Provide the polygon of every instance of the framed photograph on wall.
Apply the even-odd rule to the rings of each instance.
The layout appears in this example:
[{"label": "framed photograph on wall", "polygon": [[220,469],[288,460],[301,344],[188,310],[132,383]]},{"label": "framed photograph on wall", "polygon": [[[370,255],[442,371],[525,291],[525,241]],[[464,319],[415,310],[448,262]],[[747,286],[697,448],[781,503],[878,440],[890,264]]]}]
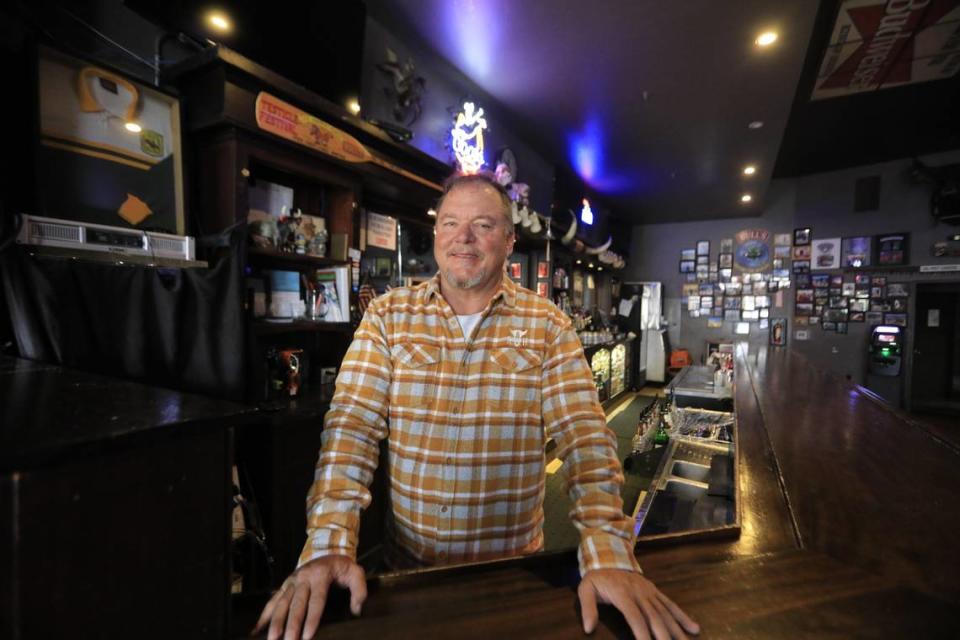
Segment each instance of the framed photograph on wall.
[{"label": "framed photograph on wall", "polygon": [[834,269],[840,268],[841,248],[841,238],[832,238],[818,239],[813,241],[812,262],[812,268],[819,270]]},{"label": "framed photograph on wall", "polygon": [[695,272],[696,265],[694,260],[681,260],[679,263],[679,269],[680,273],[691,273]]},{"label": "framed photograph on wall", "polygon": [[538,261],[537,272],[537,277],[540,279],[545,279],[549,277],[549,263],[545,261]]},{"label": "framed photograph on wall", "polygon": [[706,240],[698,241],[696,247],[696,251],[698,256],[709,256],[710,252],[710,242]]},{"label": "framed photograph on wall", "polygon": [[774,235],[774,246],[787,246],[791,245],[791,233],[778,233]]},{"label": "framed photograph on wall", "polygon": [[733,253],[721,253],[718,257],[719,268],[732,268],[733,262]]},{"label": "framed photograph on wall", "polygon": [[845,267],[852,267],[857,268],[871,266],[871,254],[872,236],[857,236],[855,237],[846,237],[842,239],[841,265]]},{"label": "framed photograph on wall", "polygon": [[909,234],[905,233],[896,233],[877,236],[877,265],[905,265],[908,261],[908,248]]},{"label": "framed photograph on wall", "polygon": [[769,341],[771,345],[778,346],[785,346],[787,342],[787,318],[773,318],[769,320]]},{"label": "framed photograph on wall", "polygon": [[800,246],[809,245],[812,239],[811,232],[811,228],[796,228],[793,233],[793,246]]},{"label": "framed photograph on wall", "polygon": [[725,254],[732,254],[734,250],[734,242],[732,238],[725,238],[720,241],[720,245],[719,252]]},{"label": "framed photograph on wall", "polygon": [[884,313],[884,324],[894,325],[903,327],[907,327],[907,313]]},{"label": "framed photograph on wall", "polygon": [[681,252],[681,260],[694,260],[696,257],[696,249],[682,249]]},{"label": "framed photograph on wall", "polygon": [[810,245],[804,245],[802,246],[798,246],[793,248],[792,255],[793,260],[810,260],[812,253]]}]

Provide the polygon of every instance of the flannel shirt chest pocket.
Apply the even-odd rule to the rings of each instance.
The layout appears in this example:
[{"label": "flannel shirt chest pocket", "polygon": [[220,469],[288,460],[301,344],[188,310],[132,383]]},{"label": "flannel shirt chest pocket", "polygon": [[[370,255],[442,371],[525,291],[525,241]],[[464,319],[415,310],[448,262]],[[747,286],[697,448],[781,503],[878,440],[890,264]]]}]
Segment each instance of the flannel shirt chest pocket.
[{"label": "flannel shirt chest pocket", "polygon": [[490,359],[497,383],[491,390],[491,398],[500,409],[520,413],[530,413],[539,416],[542,378],[542,357],[535,351],[523,348],[503,348],[490,351]]},{"label": "flannel shirt chest pocket", "polygon": [[393,375],[390,391],[390,406],[396,408],[415,407],[430,407],[437,398],[439,390],[440,357],[441,347],[414,343],[402,343],[391,348],[391,356]]}]

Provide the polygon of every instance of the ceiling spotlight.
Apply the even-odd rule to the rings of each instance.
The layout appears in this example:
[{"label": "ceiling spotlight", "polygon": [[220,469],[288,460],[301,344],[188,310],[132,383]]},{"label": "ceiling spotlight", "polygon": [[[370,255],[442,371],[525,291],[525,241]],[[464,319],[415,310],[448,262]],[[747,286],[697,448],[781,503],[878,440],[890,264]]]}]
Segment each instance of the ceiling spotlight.
[{"label": "ceiling spotlight", "polygon": [[350,98],[346,104],[347,108],[352,114],[357,115],[361,112],[361,108],[360,104],[356,98]]},{"label": "ceiling spotlight", "polygon": [[767,31],[762,33],[757,37],[755,41],[756,45],[762,47],[766,47],[771,45],[778,40],[778,36],[777,32],[773,31]]},{"label": "ceiling spotlight", "polygon": [[749,176],[756,174],[756,167],[753,165],[749,165],[743,168],[743,174]]},{"label": "ceiling spotlight", "polygon": [[597,269],[599,271],[603,271],[603,267],[602,266],[598,266]]},{"label": "ceiling spotlight", "polygon": [[209,12],[206,17],[206,22],[212,29],[221,33],[227,33],[231,31],[232,27],[231,21],[229,19],[223,12],[214,10]]},{"label": "ceiling spotlight", "polygon": [[576,264],[582,264],[582,260],[578,259],[576,260]]},{"label": "ceiling spotlight", "polygon": [[749,194],[743,194],[740,199],[741,199],[741,202],[746,203],[748,203],[752,201],[752,196]]},{"label": "ceiling spotlight", "polygon": [[764,126],[764,122],[759,120],[754,120],[756,121],[753,121],[748,124],[748,128],[754,130],[762,128]]},{"label": "ceiling spotlight", "polygon": [[431,217],[436,217],[437,213],[433,208],[427,210],[427,215]]},{"label": "ceiling spotlight", "polygon": [[142,131],[142,127],[137,122],[129,121],[124,124],[126,130],[132,133],[139,133]]}]

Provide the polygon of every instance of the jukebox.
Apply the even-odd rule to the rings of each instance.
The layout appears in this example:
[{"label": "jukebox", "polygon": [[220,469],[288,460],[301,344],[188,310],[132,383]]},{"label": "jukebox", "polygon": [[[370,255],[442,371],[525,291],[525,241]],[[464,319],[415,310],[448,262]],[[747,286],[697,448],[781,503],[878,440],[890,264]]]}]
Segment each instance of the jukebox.
[{"label": "jukebox", "polygon": [[869,346],[869,373],[882,376],[899,376],[901,368],[903,343],[903,330],[900,326],[881,325],[874,327],[871,334]]}]

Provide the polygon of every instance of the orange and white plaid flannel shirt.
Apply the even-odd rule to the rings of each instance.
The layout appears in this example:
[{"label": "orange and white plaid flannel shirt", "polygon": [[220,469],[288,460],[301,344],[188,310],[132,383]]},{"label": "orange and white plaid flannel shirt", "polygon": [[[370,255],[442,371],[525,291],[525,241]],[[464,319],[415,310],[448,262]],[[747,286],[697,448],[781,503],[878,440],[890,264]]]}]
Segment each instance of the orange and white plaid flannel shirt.
[{"label": "orange and white plaid flannel shirt", "polygon": [[360,512],[372,501],[369,489],[377,463],[379,440],[388,438],[393,544],[424,564],[447,564],[505,558],[539,550],[543,543],[545,471],[545,437],[555,439],[574,506],[571,516],[581,535],[579,554],[581,574],[591,569],[610,568],[640,571],[633,553],[633,520],[623,513],[620,493],[623,477],[614,435],[608,428],[582,348],[568,318],[553,304],[504,276],[502,287],[487,306],[471,340],[464,338],[457,316],[439,292],[439,276],[414,288],[398,288],[372,301],[341,365],[331,406],[326,415],[320,457],[308,499],[308,537],[299,564],[333,553],[355,558]]}]

